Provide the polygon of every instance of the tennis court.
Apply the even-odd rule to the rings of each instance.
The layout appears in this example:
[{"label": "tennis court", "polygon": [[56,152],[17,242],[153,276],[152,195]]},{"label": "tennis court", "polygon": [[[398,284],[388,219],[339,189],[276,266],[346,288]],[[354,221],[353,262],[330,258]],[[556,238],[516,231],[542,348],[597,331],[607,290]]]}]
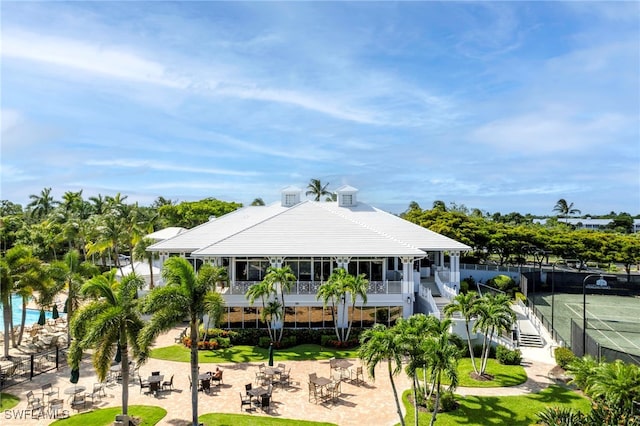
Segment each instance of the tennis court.
[{"label": "tennis court", "polygon": [[[640,355],[640,298],[634,297],[603,295],[586,295],[586,305],[587,329],[590,336],[603,346],[623,352]],[[575,320],[581,325],[583,321],[583,294],[562,294],[556,293],[554,299],[553,321],[555,329],[564,341],[571,345],[571,319]],[[551,294],[536,294],[535,305],[550,324],[552,315],[551,305],[552,301]]]}]

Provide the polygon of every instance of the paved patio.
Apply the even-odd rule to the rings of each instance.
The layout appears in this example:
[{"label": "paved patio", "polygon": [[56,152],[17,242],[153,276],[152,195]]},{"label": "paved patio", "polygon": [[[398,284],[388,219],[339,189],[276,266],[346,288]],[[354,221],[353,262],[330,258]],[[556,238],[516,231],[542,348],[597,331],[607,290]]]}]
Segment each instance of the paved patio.
[{"label": "paved patio", "polygon": [[[385,364],[377,366],[375,382],[365,373],[366,384],[357,386],[348,382],[343,382],[338,402],[318,404],[308,401],[308,374],[314,372],[321,376],[329,376],[329,360],[311,361],[285,362],[291,369],[292,383],[290,387],[283,389],[279,387],[274,388],[273,398],[275,410],[270,414],[262,413],[259,409],[252,412],[252,416],[273,416],[285,418],[324,421],[344,426],[359,426],[363,424],[392,425],[398,423],[398,416]],[[154,405],[164,407],[168,413],[159,425],[190,425],[191,413],[191,394],[189,388],[189,364],[151,359],[139,370],[143,379],[155,371],[160,371],[167,381],[174,374],[174,391],[160,393],[158,397],[141,393],[138,382],[129,385],[129,405]],[[223,382],[219,390],[210,395],[199,392],[199,414],[219,412],[226,413],[241,413],[239,393],[245,393],[245,384],[254,383],[255,373],[262,362],[229,364],[201,364],[201,371],[212,371],[218,366],[224,371]],[[462,395],[478,394],[491,395],[513,395],[538,391],[552,382],[546,375],[553,366],[546,348],[536,351],[524,350],[524,365],[530,379],[523,385],[511,388],[466,389],[461,387],[455,392]],[[32,381],[11,387],[8,391],[24,399],[13,410],[27,409],[25,393],[31,389],[36,396],[41,396],[41,386],[47,382],[60,389],[60,396],[65,399],[64,409],[73,414],[68,402],[68,395],[64,395],[64,390],[74,385],[69,382],[70,372],[68,367],[59,371],[38,376]],[[100,408],[119,406],[121,401],[121,384],[105,388],[107,395],[93,405]],[[86,387],[89,393],[97,379],[91,363],[88,358],[83,363],[78,384]],[[7,425],[45,425],[52,423],[50,419],[35,420],[30,418],[6,420],[7,413],[2,413]],[[160,337],[157,342],[158,347],[172,345],[181,328],[177,328]],[[410,380],[402,372],[395,380],[399,393],[409,388]],[[360,365],[360,360],[352,360],[355,366]]]}]

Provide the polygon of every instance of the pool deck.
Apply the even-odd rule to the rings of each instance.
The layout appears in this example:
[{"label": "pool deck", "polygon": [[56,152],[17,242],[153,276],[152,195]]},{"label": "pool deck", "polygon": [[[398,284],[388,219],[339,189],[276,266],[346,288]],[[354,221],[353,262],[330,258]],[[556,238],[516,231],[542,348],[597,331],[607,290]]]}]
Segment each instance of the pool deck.
[{"label": "pool deck", "polygon": [[[292,385],[283,389],[277,386],[273,391],[274,411],[270,414],[263,413],[258,409],[251,412],[251,416],[271,416],[285,418],[323,421],[345,426],[359,426],[363,424],[396,425],[399,421],[385,362],[376,368],[374,381],[365,373],[365,384],[359,386],[343,381],[340,398],[337,402],[317,404],[308,400],[307,378],[309,373],[315,372],[320,376],[329,376],[329,360],[315,361],[289,361],[285,364],[291,368]],[[161,393],[158,397],[141,393],[138,382],[129,385],[129,405],[152,405],[164,407],[168,413],[158,424],[176,426],[191,424],[191,394],[189,390],[189,363],[151,359],[140,370],[142,377],[148,377],[152,371],[159,371],[168,379],[174,374],[174,391]],[[223,384],[211,395],[199,392],[199,414],[212,413],[241,413],[239,393],[245,393],[245,384],[254,382],[256,372],[261,362],[250,363],[216,364],[200,364],[200,371],[215,370],[217,365],[224,371]],[[547,375],[554,365],[549,348],[523,348],[523,365],[529,378],[523,385],[507,388],[457,388],[456,393],[462,395],[485,395],[489,396],[520,395],[541,390],[553,382]],[[27,408],[25,392],[32,390],[36,396],[41,396],[41,386],[47,382],[60,389],[60,397],[65,399],[64,408],[71,414],[77,413],[71,410],[64,390],[73,386],[69,381],[69,367],[59,371],[36,376],[33,381],[14,386],[5,391],[21,396],[21,402],[10,411],[17,412]],[[119,406],[121,402],[121,384],[106,387],[107,396],[93,405],[99,408]],[[98,380],[88,357],[82,364],[79,385],[86,387],[89,392]],[[7,424],[16,425],[49,425],[53,420],[28,418],[18,419],[12,417]],[[157,347],[174,345],[174,339],[183,327],[178,327],[159,337]],[[411,382],[403,371],[394,379],[399,393],[410,388]],[[358,367],[360,360],[350,360]]]}]

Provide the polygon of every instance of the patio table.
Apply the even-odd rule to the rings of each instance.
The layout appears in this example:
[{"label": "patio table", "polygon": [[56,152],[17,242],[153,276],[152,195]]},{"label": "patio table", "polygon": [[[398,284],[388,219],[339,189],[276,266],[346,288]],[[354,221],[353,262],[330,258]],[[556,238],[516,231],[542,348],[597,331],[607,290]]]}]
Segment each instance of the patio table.
[{"label": "patio table", "polygon": [[252,399],[254,397],[256,398],[256,402],[258,402],[260,397],[264,395],[268,394],[268,389],[263,387],[256,387],[258,388],[253,388],[247,391],[247,395],[248,393]]},{"label": "patio table", "polygon": [[333,382],[332,381],[332,380],[328,378],[322,377],[317,377],[314,379],[310,381],[317,386],[323,387]]}]

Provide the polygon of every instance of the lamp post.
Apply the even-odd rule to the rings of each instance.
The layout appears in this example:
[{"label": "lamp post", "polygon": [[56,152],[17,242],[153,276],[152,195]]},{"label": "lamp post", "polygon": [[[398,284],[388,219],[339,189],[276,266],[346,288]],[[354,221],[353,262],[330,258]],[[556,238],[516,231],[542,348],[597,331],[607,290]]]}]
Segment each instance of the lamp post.
[{"label": "lamp post", "polygon": [[583,351],[582,356],[586,355],[586,333],[587,326],[586,295],[586,283],[589,278],[596,277],[600,277],[600,279],[603,279],[603,274],[588,274],[583,280],[583,284],[582,288],[583,292],[583,345]]}]

